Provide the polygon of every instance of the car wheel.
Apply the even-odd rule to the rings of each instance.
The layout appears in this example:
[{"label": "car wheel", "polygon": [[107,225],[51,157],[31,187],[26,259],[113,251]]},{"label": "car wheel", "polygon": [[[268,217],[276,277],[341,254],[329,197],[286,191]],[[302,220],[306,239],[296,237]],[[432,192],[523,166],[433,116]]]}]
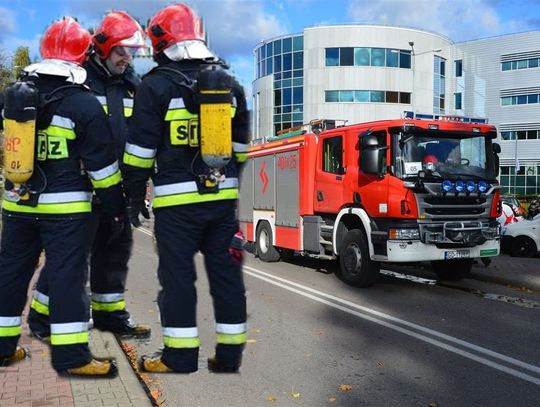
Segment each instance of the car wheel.
[{"label": "car wheel", "polygon": [[530,238],[526,236],[518,236],[513,239],[511,251],[512,256],[519,257],[532,257],[537,253],[537,248],[535,242]]},{"label": "car wheel", "polygon": [[267,262],[276,262],[280,260],[280,254],[278,250],[273,246],[273,236],[271,228],[269,223],[265,221],[262,221],[257,228],[256,237],[256,251],[258,256],[262,261]]}]

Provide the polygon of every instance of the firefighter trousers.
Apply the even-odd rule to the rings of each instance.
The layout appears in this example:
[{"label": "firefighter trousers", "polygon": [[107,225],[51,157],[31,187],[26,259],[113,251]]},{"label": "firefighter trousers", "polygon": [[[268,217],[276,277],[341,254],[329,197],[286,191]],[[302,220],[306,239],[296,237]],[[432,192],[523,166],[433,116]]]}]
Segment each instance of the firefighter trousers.
[{"label": "firefighter trousers", "polygon": [[88,298],[85,291],[85,285],[87,270],[87,257],[90,244],[90,217],[86,215],[71,217],[64,215],[51,219],[46,219],[14,215],[4,212],[2,216],[3,221],[0,254],[0,356],[5,357],[14,353],[21,333],[21,316],[27,297],[29,283],[36,268],[41,251],[45,251],[49,272],[47,279],[49,287],[49,303],[51,327],[51,353],[52,365],[56,370],[61,371],[88,363],[92,358],[88,345]]},{"label": "firefighter trousers", "polygon": [[[100,205],[93,204],[92,229],[93,242],[91,250],[90,267],[90,280],[92,315],[95,327],[113,330],[118,329],[128,323],[130,315],[127,310],[124,295],[128,269],[128,263],[131,253],[133,242],[131,226],[129,224],[129,219],[125,219],[126,224],[122,234],[115,239],[110,239],[112,222],[111,215],[104,213]],[[47,275],[50,271],[50,263],[46,262],[36,286],[28,321],[33,332],[41,336],[48,336],[48,330],[47,306],[49,291]]]},{"label": "firefighter trousers", "polygon": [[155,233],[159,256],[158,275],[161,287],[158,297],[161,319],[164,347],[161,360],[174,371],[187,373],[196,371],[200,342],[196,322],[196,309],[197,295],[195,285],[196,275],[194,256],[199,250],[203,255],[213,303],[216,326],[216,357],[225,367],[234,368],[240,367],[242,352],[246,338],[246,302],[241,263],[228,253],[234,235],[238,230],[238,223],[236,219],[236,201],[232,200],[218,201],[169,207],[155,210]]}]

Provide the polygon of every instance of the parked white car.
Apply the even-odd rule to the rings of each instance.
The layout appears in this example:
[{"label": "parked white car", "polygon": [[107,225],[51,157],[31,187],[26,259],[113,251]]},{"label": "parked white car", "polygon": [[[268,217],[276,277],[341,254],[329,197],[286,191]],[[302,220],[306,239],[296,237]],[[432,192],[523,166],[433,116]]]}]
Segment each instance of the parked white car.
[{"label": "parked white car", "polygon": [[522,257],[534,257],[540,250],[540,213],[531,220],[525,219],[519,221],[519,222],[508,224],[502,228],[502,250],[508,252],[513,256]]}]

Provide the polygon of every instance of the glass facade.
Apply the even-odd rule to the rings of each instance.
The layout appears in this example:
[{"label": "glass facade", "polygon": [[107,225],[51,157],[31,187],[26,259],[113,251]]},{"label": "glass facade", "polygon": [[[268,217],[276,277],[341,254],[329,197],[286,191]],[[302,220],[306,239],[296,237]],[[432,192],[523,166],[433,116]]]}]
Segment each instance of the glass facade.
[{"label": "glass facade", "polygon": [[273,118],[275,135],[280,130],[303,124],[303,64],[304,60],[303,43],[303,35],[280,38],[267,43],[256,49],[256,79],[269,75],[273,75]]},{"label": "glass facade", "polygon": [[458,110],[463,109],[462,104],[462,93],[455,93],[454,96],[454,105],[456,110]]},{"label": "glass facade", "polygon": [[501,166],[500,180],[501,186],[501,193],[505,193],[523,195],[535,195],[540,194],[540,166],[532,165],[521,165],[519,170],[516,174],[516,168],[513,166]]},{"label": "glass facade", "polygon": [[338,102],[342,103],[346,102],[363,103],[392,103],[411,104],[411,93],[407,92],[386,91],[372,90],[329,90],[325,92],[325,102],[331,103]]},{"label": "glass facade", "polygon": [[462,77],[463,71],[463,67],[462,60],[455,60],[455,77]]},{"label": "glass facade", "polygon": [[504,140],[515,140],[540,139],[540,130],[521,130],[519,131],[501,131],[501,138]]},{"label": "glass facade", "polygon": [[433,99],[433,113],[438,114],[445,114],[445,67],[446,63],[445,59],[439,56],[434,56],[434,76]]},{"label": "glass facade", "polygon": [[392,49],[382,48],[352,47],[342,47],[338,48],[325,48],[325,64],[327,67],[332,66],[373,66],[390,67],[411,69],[411,50]]},{"label": "glass facade", "polygon": [[530,59],[524,59],[505,62],[501,62],[501,67],[502,71],[514,70],[523,69],[538,68],[540,65],[540,58],[532,58]]}]

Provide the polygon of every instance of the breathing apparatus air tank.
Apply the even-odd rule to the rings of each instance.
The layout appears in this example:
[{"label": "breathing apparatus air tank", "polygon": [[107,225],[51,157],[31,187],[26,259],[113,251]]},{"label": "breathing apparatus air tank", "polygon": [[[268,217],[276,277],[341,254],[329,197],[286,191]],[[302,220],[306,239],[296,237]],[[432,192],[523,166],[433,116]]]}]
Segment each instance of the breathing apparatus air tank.
[{"label": "breathing apparatus air tank", "polygon": [[199,74],[198,82],[200,106],[200,149],[202,159],[206,165],[212,169],[220,169],[226,166],[231,159],[232,155],[232,78],[223,67],[216,65],[211,65],[201,70]]},{"label": "breathing apparatus air tank", "polygon": [[37,108],[39,101],[39,96],[37,88],[31,83],[22,81],[18,81],[6,88],[5,92],[4,115],[4,168],[5,178],[15,185],[15,190],[24,191],[22,184],[26,183],[31,177],[34,171],[35,157],[36,124],[37,116]]}]

